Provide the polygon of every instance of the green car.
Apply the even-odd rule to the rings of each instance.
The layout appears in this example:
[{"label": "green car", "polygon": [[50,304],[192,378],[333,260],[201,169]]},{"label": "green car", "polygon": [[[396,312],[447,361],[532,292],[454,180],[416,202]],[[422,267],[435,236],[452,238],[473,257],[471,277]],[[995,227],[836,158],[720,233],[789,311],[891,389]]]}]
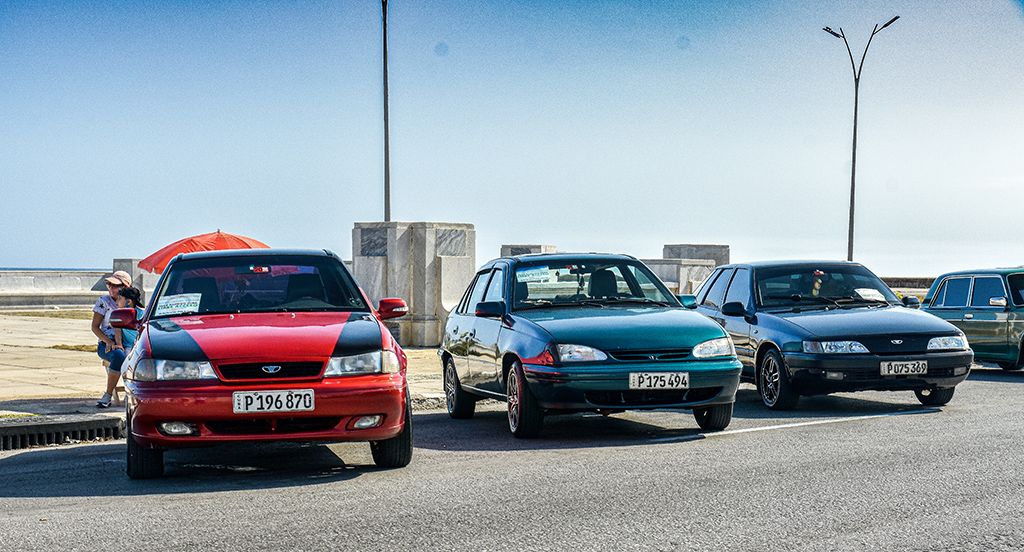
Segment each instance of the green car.
[{"label": "green car", "polygon": [[1024,366],[1024,348],[1021,343],[1024,332],[1024,266],[1012,268],[1001,268],[952,272],[942,275],[933,282],[922,303],[922,309],[955,325],[965,333],[977,361],[996,363],[1005,370],[1016,370]]}]

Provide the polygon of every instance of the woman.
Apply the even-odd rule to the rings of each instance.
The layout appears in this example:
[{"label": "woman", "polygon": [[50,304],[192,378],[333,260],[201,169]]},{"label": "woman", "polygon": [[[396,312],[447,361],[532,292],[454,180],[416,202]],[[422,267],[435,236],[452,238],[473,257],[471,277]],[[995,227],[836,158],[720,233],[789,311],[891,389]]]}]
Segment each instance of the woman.
[{"label": "woman", "polygon": [[112,311],[119,308],[118,301],[120,289],[131,286],[131,276],[125,271],[115,271],[112,276],[105,279],[108,293],[98,299],[93,309],[92,331],[99,339],[97,350],[98,355],[104,360],[109,362],[106,391],[96,404],[97,407],[104,408],[109,407],[116,386],[121,374],[121,368],[126,356],[124,347],[115,340],[115,329],[109,324],[109,316]]}]

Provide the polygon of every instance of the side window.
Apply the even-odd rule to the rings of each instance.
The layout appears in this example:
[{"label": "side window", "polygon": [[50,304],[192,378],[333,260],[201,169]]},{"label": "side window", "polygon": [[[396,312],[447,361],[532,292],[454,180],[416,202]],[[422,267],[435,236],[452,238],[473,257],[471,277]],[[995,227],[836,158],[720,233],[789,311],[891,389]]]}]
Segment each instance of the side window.
[{"label": "side window", "polygon": [[967,306],[971,279],[970,277],[959,277],[946,280],[936,297],[933,303],[935,307],[963,307]]},{"label": "side window", "polygon": [[491,272],[487,271],[478,274],[468,292],[466,298],[460,308],[460,313],[472,313],[475,305],[481,301]]},{"label": "side window", "polygon": [[1006,278],[1010,288],[1011,298],[1014,305],[1018,305],[1019,306],[1024,305],[1024,273],[1019,273],[1010,275]]},{"label": "side window", "polygon": [[710,308],[719,309],[723,303],[727,287],[735,270],[736,269],[725,269],[718,277],[711,286],[701,304]]},{"label": "side window", "polygon": [[750,269],[742,268],[737,269],[727,293],[723,304],[731,302],[739,302],[746,306],[750,306]]},{"label": "side window", "polygon": [[1003,287],[1001,276],[992,276],[980,277],[974,278],[974,284],[971,302],[971,307],[990,307],[989,299],[993,297],[1006,297],[1006,293]]},{"label": "side window", "polygon": [[716,270],[709,275],[698,287],[694,293],[698,304],[701,304],[717,277],[721,274],[722,270]]},{"label": "side window", "polygon": [[504,271],[500,269],[494,271],[490,283],[487,288],[483,301],[500,301],[504,300]]}]

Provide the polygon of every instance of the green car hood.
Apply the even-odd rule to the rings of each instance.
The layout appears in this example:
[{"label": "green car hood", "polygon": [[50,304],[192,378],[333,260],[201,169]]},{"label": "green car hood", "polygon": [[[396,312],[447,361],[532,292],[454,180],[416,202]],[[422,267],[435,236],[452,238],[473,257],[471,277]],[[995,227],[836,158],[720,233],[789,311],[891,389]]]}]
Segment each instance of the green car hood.
[{"label": "green car hood", "polygon": [[517,316],[530,320],[548,332],[557,343],[584,345],[604,350],[655,350],[691,348],[704,341],[725,336],[724,330],[716,323],[695,311],[679,308],[662,308],[580,307],[517,312]]}]

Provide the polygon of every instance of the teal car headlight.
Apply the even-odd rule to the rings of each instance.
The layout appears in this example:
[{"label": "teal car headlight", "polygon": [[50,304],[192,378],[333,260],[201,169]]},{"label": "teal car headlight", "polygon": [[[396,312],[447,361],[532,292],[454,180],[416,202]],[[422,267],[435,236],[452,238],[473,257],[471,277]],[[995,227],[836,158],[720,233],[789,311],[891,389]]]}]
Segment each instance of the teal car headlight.
[{"label": "teal car headlight", "polygon": [[134,379],[138,381],[183,381],[219,379],[209,361],[185,361],[145,358],[137,362],[134,369]]},{"label": "teal car headlight", "polygon": [[559,359],[563,362],[583,362],[602,361],[607,359],[607,354],[598,349],[583,345],[569,344],[560,344],[558,348]]},{"label": "teal car headlight", "polygon": [[930,339],[927,346],[927,350],[966,350],[968,347],[968,343],[964,335],[936,337]]},{"label": "teal car headlight", "polygon": [[735,356],[735,349],[732,340],[727,336],[702,342],[694,347],[692,353],[695,358],[707,358]]},{"label": "teal car headlight", "polygon": [[837,354],[860,353],[869,353],[870,351],[862,344],[856,341],[802,341],[803,353],[822,354]]},{"label": "teal car headlight", "polygon": [[382,373],[396,373],[400,371],[400,363],[395,352],[388,350],[383,350],[354,355],[342,356],[330,358],[324,373],[324,377]]}]

